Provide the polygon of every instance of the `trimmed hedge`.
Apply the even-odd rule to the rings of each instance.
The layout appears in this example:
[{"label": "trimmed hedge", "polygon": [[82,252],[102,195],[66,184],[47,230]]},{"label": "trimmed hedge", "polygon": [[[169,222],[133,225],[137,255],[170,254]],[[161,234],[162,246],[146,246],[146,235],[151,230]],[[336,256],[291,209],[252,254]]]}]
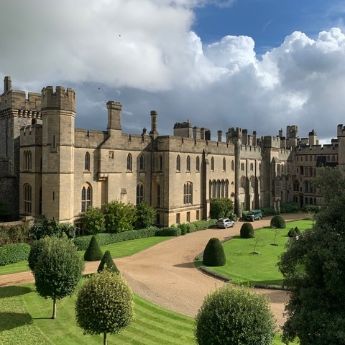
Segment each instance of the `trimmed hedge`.
[{"label": "trimmed hedge", "polygon": [[28,226],[22,225],[17,225],[19,226],[4,227],[0,227],[0,245],[12,244],[17,243],[24,243],[29,242],[29,230]]},{"label": "trimmed hedge", "polygon": [[181,234],[181,230],[180,228],[172,227],[167,227],[156,231],[155,237],[156,236],[180,236]]},{"label": "trimmed hedge", "polygon": [[118,268],[117,267],[112,258],[110,251],[106,250],[104,254],[98,267],[97,272],[99,273],[105,270],[118,274],[119,272]]},{"label": "trimmed hedge", "polygon": [[278,215],[277,215],[273,217],[272,218],[270,223],[271,227],[283,229],[284,228],[286,228],[286,224],[285,221],[282,216]]},{"label": "trimmed hedge", "polygon": [[253,238],[254,236],[254,231],[253,227],[251,223],[243,223],[240,230],[240,237],[243,238]]},{"label": "trimmed hedge", "polygon": [[224,266],[226,262],[226,259],[224,251],[222,244],[218,238],[211,238],[207,244],[204,251],[203,256],[203,264],[207,266]]},{"label": "trimmed hedge", "polygon": [[30,252],[30,245],[29,245],[25,243],[19,243],[15,244],[12,244],[4,245],[0,247],[0,266],[8,265],[9,264],[18,262],[23,260],[27,260]]}]

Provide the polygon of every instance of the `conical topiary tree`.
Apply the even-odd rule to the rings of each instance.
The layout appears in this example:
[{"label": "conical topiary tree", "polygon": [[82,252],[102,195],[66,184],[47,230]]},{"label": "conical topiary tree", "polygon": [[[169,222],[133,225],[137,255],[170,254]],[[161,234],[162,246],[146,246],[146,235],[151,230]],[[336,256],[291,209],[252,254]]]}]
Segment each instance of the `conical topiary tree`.
[{"label": "conical topiary tree", "polygon": [[226,262],[226,259],[224,251],[222,244],[218,238],[211,238],[207,244],[204,251],[203,258],[203,264],[207,266],[224,266]]},{"label": "conical topiary tree", "polygon": [[99,273],[105,270],[109,271],[113,273],[119,273],[119,271],[112,258],[110,251],[107,250],[104,254],[102,258],[99,266],[97,270],[98,274]]},{"label": "conical topiary tree", "polygon": [[85,250],[84,259],[86,261],[94,261],[101,260],[103,254],[102,252],[95,236],[92,236],[88,247],[86,251]]}]

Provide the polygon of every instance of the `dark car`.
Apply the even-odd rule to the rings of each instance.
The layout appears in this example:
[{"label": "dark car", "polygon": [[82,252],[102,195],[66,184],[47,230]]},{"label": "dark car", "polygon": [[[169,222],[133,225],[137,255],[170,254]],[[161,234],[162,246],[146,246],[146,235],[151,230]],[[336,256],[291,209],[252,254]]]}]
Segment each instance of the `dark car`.
[{"label": "dark car", "polygon": [[261,210],[253,210],[243,215],[243,219],[249,221],[253,221],[262,219],[263,215]]}]

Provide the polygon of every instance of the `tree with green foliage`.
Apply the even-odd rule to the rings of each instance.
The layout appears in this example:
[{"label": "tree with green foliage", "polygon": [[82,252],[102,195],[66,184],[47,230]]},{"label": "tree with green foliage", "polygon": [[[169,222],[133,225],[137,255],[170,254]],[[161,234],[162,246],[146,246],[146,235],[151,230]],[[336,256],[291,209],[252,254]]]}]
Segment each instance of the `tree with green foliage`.
[{"label": "tree with green foliage", "polygon": [[87,261],[97,261],[102,259],[103,253],[98,243],[96,236],[93,235],[90,240],[89,245],[87,249],[84,254],[84,260]]},{"label": "tree with green foliage", "polygon": [[72,239],[75,235],[75,229],[74,225],[61,223],[61,224],[54,219],[50,220],[45,217],[41,217],[41,218],[37,220],[33,226],[29,229],[29,235],[32,240],[38,240],[44,237],[49,236],[55,236],[60,237],[64,235]]},{"label": "tree with green foliage", "polygon": [[103,344],[107,345],[107,333],[117,333],[123,328],[129,325],[133,317],[133,298],[131,290],[121,276],[122,275],[114,274],[108,271],[104,271],[89,278],[79,291],[76,303],[76,317],[78,325],[83,329],[85,333],[92,334],[103,334]]},{"label": "tree with green foliage", "polygon": [[224,266],[226,262],[226,259],[222,243],[220,241],[218,238],[211,238],[208,242],[205,248],[203,255],[203,264],[207,266]]},{"label": "tree with green foliage", "polygon": [[51,237],[46,239],[41,243],[44,243],[42,250],[38,257],[33,267],[33,271],[35,279],[36,290],[43,298],[51,298],[53,301],[53,308],[52,319],[56,318],[56,301],[72,294],[81,278],[84,264],[72,242],[68,239],[64,238]]},{"label": "tree with green foliage", "polygon": [[97,208],[89,207],[86,212],[83,213],[81,217],[81,226],[84,234],[88,234],[93,235],[105,231],[105,222],[104,215],[101,209]]},{"label": "tree with green foliage", "polygon": [[198,345],[227,345],[231,344],[244,345],[268,345],[272,344],[274,333],[274,321],[267,302],[264,297],[250,292],[244,289],[240,289],[226,286],[207,296],[196,317],[196,337]]},{"label": "tree with green foliage", "polygon": [[28,259],[28,263],[29,267],[33,272],[40,256],[42,253],[44,249],[44,248],[48,246],[50,242],[49,241],[49,237],[46,237],[39,240],[34,241],[31,245],[30,251]]},{"label": "tree with green foliage", "polygon": [[254,236],[254,229],[251,223],[243,223],[240,230],[240,237],[248,239],[249,238],[253,238]]},{"label": "tree with green foliage", "polygon": [[135,207],[131,204],[127,204],[118,201],[114,201],[105,205],[104,205],[102,209],[105,217],[105,225],[106,231],[112,233],[116,233],[129,230],[133,230],[134,224],[136,220],[136,211]]},{"label": "tree with green foliage", "polygon": [[317,214],[314,228],[299,235],[298,240],[290,240],[287,252],[282,255],[279,266],[284,278],[284,284],[292,290],[290,300],[286,308],[288,317],[283,329],[283,339],[290,342],[296,337],[300,338],[300,345],[338,345],[345,344],[345,285],[345,214],[344,210],[345,200],[345,177],[338,169],[331,170],[326,169],[319,180],[321,192],[328,204]]},{"label": "tree with green foliage", "polygon": [[276,215],[272,217],[270,224],[271,227],[281,229],[286,228],[286,223],[283,217],[279,215]]},{"label": "tree with green foliage", "polygon": [[210,202],[210,217],[213,219],[226,218],[230,217],[233,212],[233,203],[231,199],[227,198],[223,198],[221,199],[212,199]]},{"label": "tree with green foliage", "polygon": [[113,273],[119,273],[119,271],[112,258],[110,251],[107,250],[104,254],[98,267],[97,272],[99,273],[105,270],[109,271]]},{"label": "tree with green foliage", "polygon": [[135,227],[138,229],[146,228],[154,224],[156,219],[156,213],[155,209],[146,203],[144,202],[143,202],[136,205],[136,218]]}]

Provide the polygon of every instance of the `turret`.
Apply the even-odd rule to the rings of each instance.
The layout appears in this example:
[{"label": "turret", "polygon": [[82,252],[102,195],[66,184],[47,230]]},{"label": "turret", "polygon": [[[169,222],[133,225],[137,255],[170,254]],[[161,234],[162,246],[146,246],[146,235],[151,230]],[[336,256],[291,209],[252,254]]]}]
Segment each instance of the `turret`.
[{"label": "turret", "polygon": [[319,142],[317,136],[316,131],[315,133],[314,129],[310,132],[309,133],[309,144],[310,146],[317,145],[318,145]]}]

